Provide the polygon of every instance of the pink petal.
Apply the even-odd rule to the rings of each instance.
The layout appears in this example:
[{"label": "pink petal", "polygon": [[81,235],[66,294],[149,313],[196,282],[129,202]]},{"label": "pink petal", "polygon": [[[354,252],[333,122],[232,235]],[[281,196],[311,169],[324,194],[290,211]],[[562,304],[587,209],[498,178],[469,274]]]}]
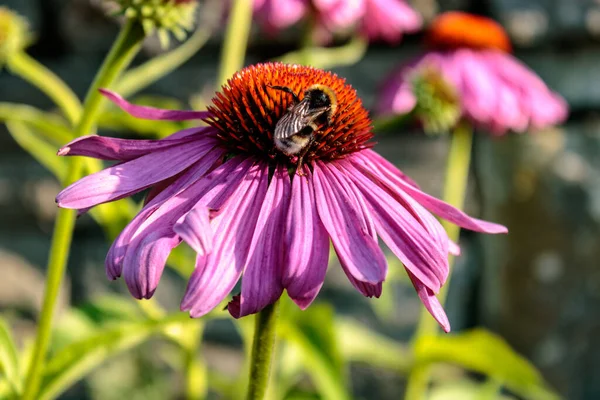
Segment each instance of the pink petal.
[{"label": "pink petal", "polygon": [[355,183],[367,202],[373,215],[377,229],[377,233],[397,257],[402,261],[406,268],[414,274],[425,284],[436,293],[446,279],[448,271],[447,250],[443,252],[433,236],[427,232],[418,220],[399,203],[360,171],[352,167],[350,163],[340,164],[347,170],[346,175]]},{"label": "pink petal", "polygon": [[320,219],[328,232],[340,260],[346,265],[349,272],[354,278],[361,281],[375,284],[383,281],[386,275],[387,265],[385,257],[376,240],[370,232],[369,225],[365,223],[366,217],[362,210],[356,208],[353,199],[338,185],[332,172],[328,171],[325,164],[317,161],[314,166],[314,176],[315,200]]},{"label": "pink petal", "polygon": [[241,274],[247,259],[249,249],[261,206],[267,190],[268,175],[266,166],[259,164],[252,167],[248,172],[231,197],[236,200],[227,203],[224,207],[224,211],[214,218],[211,224],[214,232],[214,241],[213,251],[205,257],[198,257],[197,265],[188,283],[185,295],[181,303],[181,311],[189,310],[192,317],[199,317],[207,313],[220,303],[234,287]]},{"label": "pink petal", "polygon": [[[127,226],[123,230],[115,240],[109,250],[106,259],[106,272],[109,279],[115,279],[122,274],[123,259],[134,234],[136,233],[145,220],[167,201],[176,195],[185,190],[200,179],[206,172],[212,168],[219,159],[223,157],[223,152],[219,149],[215,149],[211,151],[187,170],[169,186],[165,188],[149,202],[145,206]],[[230,174],[240,163],[238,159],[233,159],[221,166]]]},{"label": "pink petal", "polygon": [[[58,156],[85,156],[105,160],[128,161],[153,152],[165,149],[170,147],[187,143],[196,139],[193,134],[189,134],[176,140],[170,137],[160,140],[141,140],[137,139],[133,140],[116,138],[94,135],[83,136],[72,141],[61,148],[58,152]],[[195,133],[200,133],[208,128],[201,127],[189,129]]]},{"label": "pink petal", "polygon": [[364,18],[362,20],[363,30],[371,40],[381,38],[391,43],[398,43],[404,32],[415,32],[421,28],[422,24],[422,19],[420,15],[402,0],[367,0],[367,5]]},{"label": "pink petal", "polygon": [[498,100],[496,90],[499,81],[497,76],[493,72],[490,66],[482,56],[476,51],[462,49],[454,54],[460,60],[456,60],[462,68],[463,90],[462,102],[466,113],[479,124],[489,125],[496,109]]},{"label": "pink petal", "polygon": [[404,191],[427,209],[439,216],[463,228],[475,231],[489,233],[507,233],[507,228],[501,225],[473,218],[460,210],[440,200],[421,191],[398,177],[399,170],[393,165],[372,150],[364,150],[352,157],[353,164],[363,172],[369,176],[392,195],[400,191]]},{"label": "pink petal", "polygon": [[340,260],[340,263],[343,270],[351,283],[363,296],[371,298],[374,297],[379,298],[382,293],[382,282],[376,283],[375,284],[366,282],[360,281],[354,278],[348,269],[346,264]]},{"label": "pink petal", "polygon": [[304,17],[308,9],[306,2],[303,0],[263,0],[259,1],[255,1],[254,4],[255,13],[262,24],[266,25],[267,29],[274,31],[280,30],[294,24]]},{"label": "pink petal", "polygon": [[124,111],[137,118],[152,120],[161,120],[180,121],[198,119],[202,119],[210,117],[212,113],[205,111],[168,110],[145,106],[137,105],[127,102],[126,100],[116,93],[106,89],[99,89],[100,92]]},{"label": "pink petal", "polygon": [[228,309],[233,317],[237,318],[258,312],[268,305],[274,303],[281,295],[283,288],[281,277],[284,253],[284,225],[289,205],[291,188],[289,175],[286,167],[278,166],[271,180],[265,197],[260,208],[260,213],[255,225],[254,231],[248,252],[248,258],[244,267],[241,293],[235,303],[239,303]]},{"label": "pink petal", "polygon": [[165,265],[166,260],[172,248],[179,244],[181,239],[174,231],[174,224],[193,207],[198,201],[206,196],[215,196],[223,192],[231,194],[245,175],[248,163],[241,162],[232,172],[231,168],[235,163],[218,168],[210,174],[194,183],[182,192],[170,198],[141,223],[129,242],[123,261],[123,275],[132,295],[137,298],[147,298],[151,297],[157,285]]},{"label": "pink petal", "polygon": [[209,218],[209,209],[206,207],[199,206],[201,207],[195,207],[177,221],[173,229],[188,245],[197,252],[199,256],[204,256],[212,251],[213,239],[213,234]]},{"label": "pink petal", "polygon": [[408,269],[407,272],[417,292],[417,293],[423,304],[428,311],[435,319],[446,333],[451,332],[450,323],[442,306],[435,296],[431,289],[430,289],[416,278]]},{"label": "pink petal", "polygon": [[291,199],[285,227],[285,261],[283,265],[282,283],[291,299],[302,309],[306,309],[312,302],[317,295],[324,281],[329,259],[329,240],[327,232],[320,219],[316,209],[314,189],[310,181],[311,177],[297,176],[293,177]]},{"label": "pink petal", "polygon": [[171,177],[181,172],[202,158],[214,145],[214,140],[197,140],[163,149],[117,165],[87,176],[74,183],[59,193],[56,200],[59,206],[64,208],[81,209],[129,196],[163,180]]}]

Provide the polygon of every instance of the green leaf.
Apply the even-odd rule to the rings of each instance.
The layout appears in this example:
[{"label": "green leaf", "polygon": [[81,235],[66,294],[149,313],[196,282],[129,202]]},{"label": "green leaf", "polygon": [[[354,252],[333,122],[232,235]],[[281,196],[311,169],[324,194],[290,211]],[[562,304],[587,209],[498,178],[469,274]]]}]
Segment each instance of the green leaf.
[{"label": "green leaf", "polygon": [[59,350],[48,362],[45,367],[43,381],[39,396],[40,400],[55,398],[92,370],[110,358],[134,347],[147,340],[155,334],[163,333],[194,321],[186,314],[180,313],[157,321],[150,320],[121,324],[115,327],[106,328],[79,341],[68,345]]},{"label": "green leaf", "polygon": [[338,319],[336,322],[337,334],[337,340],[346,360],[350,361],[366,363],[373,366],[393,370],[403,374],[407,373],[412,366],[413,360],[410,350],[400,343],[393,340],[371,330],[362,324],[348,319]]},{"label": "green leaf", "polygon": [[523,397],[531,399],[558,399],[557,395],[548,388],[541,375],[530,362],[516,352],[501,338],[483,329],[476,329],[468,332],[453,335],[420,337],[415,343],[415,357],[417,364],[439,362],[447,362],[457,364],[467,369],[481,373],[503,384],[510,390]]},{"label": "green leaf", "polygon": [[56,147],[45,141],[37,132],[33,130],[26,124],[22,122],[12,121],[7,121],[6,125],[11,135],[17,143],[41,164],[45,167],[61,182],[66,178],[68,167],[67,160],[56,156]]},{"label": "green leaf", "polygon": [[2,371],[9,386],[13,393],[18,396],[21,392],[23,383],[19,365],[20,363],[17,349],[8,324],[4,319],[0,317],[0,371]]},{"label": "green leaf", "polygon": [[57,146],[60,146],[70,141],[73,136],[65,120],[57,115],[44,112],[34,107],[27,105],[17,104],[4,102],[0,102],[0,122],[14,121],[28,124],[35,129],[47,139]]},{"label": "green leaf", "polygon": [[334,312],[331,306],[323,304],[315,304],[305,311],[281,312],[287,315],[285,320],[281,320],[279,327],[282,337],[287,341],[288,345],[297,347],[298,351],[288,353],[294,355],[300,354],[305,371],[311,378],[322,397],[333,400],[342,400],[351,398],[346,388],[346,384],[344,362],[337,339],[336,328],[334,324]]},{"label": "green leaf", "polygon": [[306,60],[306,56],[309,55],[309,64],[315,67],[323,69],[331,69],[337,67],[348,66],[353,65],[363,58],[366,52],[368,45],[368,41],[359,35],[350,40],[347,44],[337,47],[316,47],[308,49],[303,49],[285,54],[276,60],[286,63],[301,63]]}]

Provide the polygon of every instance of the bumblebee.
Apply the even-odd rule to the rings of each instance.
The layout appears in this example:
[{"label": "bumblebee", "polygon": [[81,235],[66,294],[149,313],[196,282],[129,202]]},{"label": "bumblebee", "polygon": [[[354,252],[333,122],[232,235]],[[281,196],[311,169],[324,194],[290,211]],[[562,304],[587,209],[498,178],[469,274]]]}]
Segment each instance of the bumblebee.
[{"label": "bumblebee", "polygon": [[288,87],[282,86],[269,86],[270,88],[283,91],[293,96],[294,103],[276,124],[274,132],[274,143],[277,149],[289,156],[298,155],[298,170],[301,170],[302,160],[315,140],[315,132],[322,127],[326,127],[330,125],[337,108],[337,98],[334,91],[330,87],[320,84],[314,84],[307,88],[302,99]]}]

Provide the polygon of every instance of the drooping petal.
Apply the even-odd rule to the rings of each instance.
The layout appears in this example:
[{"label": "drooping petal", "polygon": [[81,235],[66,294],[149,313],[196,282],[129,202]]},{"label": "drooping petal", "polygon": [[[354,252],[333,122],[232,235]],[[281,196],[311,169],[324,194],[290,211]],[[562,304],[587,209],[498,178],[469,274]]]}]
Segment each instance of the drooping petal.
[{"label": "drooping petal", "polygon": [[292,193],[285,226],[285,258],[282,274],[282,283],[291,299],[302,309],[306,309],[312,302],[318,293],[324,281],[329,259],[329,237],[319,217],[316,209],[314,189],[308,178],[301,176],[295,176],[292,183]]},{"label": "drooping petal", "polygon": [[209,210],[207,207],[195,207],[177,221],[174,227],[174,231],[200,256],[204,256],[212,251],[213,241],[213,233],[210,225]]},{"label": "drooping petal", "polygon": [[372,150],[365,150],[355,154],[351,159],[354,165],[385,189],[391,194],[400,191],[404,191],[431,212],[463,228],[479,232],[492,233],[507,233],[507,228],[501,225],[473,218],[460,210],[438,199],[423,192],[399,178],[397,168]]},{"label": "drooping petal", "polygon": [[[201,178],[208,171],[214,166],[217,161],[223,157],[223,151],[217,148],[212,150],[187,170],[169,186],[165,188],[148,202],[144,207],[124,229],[114,241],[109,250],[105,261],[106,267],[106,271],[108,278],[113,280],[122,275],[123,259],[125,254],[134,234],[136,233],[143,222],[168,200],[186,189]],[[239,163],[239,159],[232,159],[222,168],[232,168],[226,172],[231,173]]]},{"label": "drooping petal", "polygon": [[183,312],[189,310],[191,317],[199,317],[207,313],[223,300],[235,285],[241,274],[247,259],[249,249],[261,206],[267,190],[268,176],[265,165],[258,164],[253,166],[248,172],[231,197],[237,201],[230,201],[224,206],[224,210],[213,219],[211,224],[214,232],[213,251],[205,257],[199,257],[194,271],[190,279],[180,308]]},{"label": "drooping petal", "polygon": [[442,306],[431,289],[430,289],[416,278],[408,269],[407,272],[416,291],[424,306],[439,324],[446,333],[450,332],[451,329],[449,321],[445,312]]},{"label": "drooping petal", "polygon": [[137,118],[151,120],[162,120],[179,121],[208,118],[211,114],[207,111],[170,110],[162,109],[146,106],[136,105],[128,102],[122,97],[116,93],[106,89],[99,89],[100,92],[124,111]]},{"label": "drooping petal", "polygon": [[382,295],[382,282],[376,283],[376,284],[364,282],[355,279],[350,273],[345,263],[340,260],[340,263],[343,270],[348,278],[350,282],[363,296],[371,298],[373,297],[378,298]]},{"label": "drooping petal", "polygon": [[283,264],[284,250],[284,232],[285,220],[289,206],[291,186],[288,172],[286,167],[278,166],[272,178],[262,204],[248,252],[248,258],[243,272],[241,293],[235,302],[239,302],[239,308],[237,304],[228,309],[233,317],[237,318],[258,312],[268,305],[274,303],[281,295],[283,288],[281,276]]},{"label": "drooping petal", "polygon": [[137,298],[148,298],[152,296],[160,278],[170,251],[181,242],[181,238],[174,230],[175,223],[199,202],[205,196],[216,196],[222,193],[231,194],[239,184],[245,175],[248,163],[241,162],[232,172],[231,168],[235,163],[224,165],[190,185],[187,189],[169,199],[144,220],[133,234],[123,260],[123,276],[132,295]]},{"label": "drooping petal", "polygon": [[460,57],[460,59],[455,61],[462,66],[463,91],[462,98],[465,113],[470,116],[473,120],[485,125],[489,125],[495,109],[497,109],[497,97],[496,88],[498,85],[498,77],[489,70],[487,66],[475,51],[463,49],[456,53],[454,57]]},{"label": "drooping petal", "polygon": [[183,137],[175,139],[171,137],[159,140],[122,139],[103,136],[93,135],[83,136],[72,141],[61,148],[58,152],[58,156],[85,156],[105,160],[128,161],[150,153],[178,145],[187,143],[195,139],[193,133],[198,133],[208,129],[204,127],[190,129],[191,132]]},{"label": "drooping petal", "polygon": [[195,140],[150,153],[130,161],[125,162],[84,177],[63,190],[58,194],[56,201],[61,208],[82,209],[129,196],[165,179],[169,178],[181,172],[199,160],[215,145],[213,139],[207,140]]},{"label": "drooping petal", "polygon": [[448,271],[447,249],[444,253],[434,238],[412,214],[359,170],[347,163],[348,172],[346,175],[355,183],[367,202],[373,215],[377,229],[377,233],[392,251],[414,275],[436,293],[446,279]]},{"label": "drooping petal", "polygon": [[346,193],[338,187],[334,186],[331,181],[333,178],[322,162],[316,162],[314,166],[314,178],[315,200],[320,219],[325,227],[331,238],[338,257],[344,262],[349,272],[355,279],[365,282],[376,284],[384,280],[387,267],[385,257],[376,240],[370,233],[367,226],[362,222],[366,218],[352,205],[352,201]]}]

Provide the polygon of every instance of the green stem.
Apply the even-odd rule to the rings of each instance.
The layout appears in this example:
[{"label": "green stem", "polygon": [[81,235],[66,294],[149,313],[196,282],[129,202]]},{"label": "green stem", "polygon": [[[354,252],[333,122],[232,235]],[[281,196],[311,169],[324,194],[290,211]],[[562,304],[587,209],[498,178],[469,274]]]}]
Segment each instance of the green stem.
[{"label": "green stem", "polygon": [[8,69],[12,72],[41,90],[60,108],[70,123],[74,125],[78,121],[81,114],[81,104],[78,98],[68,86],[55,74],[23,51],[15,54],[8,58],[7,63]]},{"label": "green stem", "polygon": [[218,85],[224,85],[232,75],[243,67],[248,41],[252,19],[252,0],[234,0],[232,6],[229,20],[227,25],[221,57],[221,64],[218,76]]},{"label": "green stem", "polygon": [[262,400],[267,392],[268,382],[276,335],[276,330],[279,300],[275,303],[268,306],[256,315],[255,324],[255,328],[250,365],[249,381],[247,395],[247,400]]},{"label": "green stem", "polygon": [[312,54],[315,46],[314,39],[314,31],[316,24],[316,18],[314,10],[309,15],[305,22],[306,24],[300,45],[300,63],[304,65],[312,65]]},{"label": "green stem", "polygon": [[203,326],[198,323],[194,324],[190,324],[186,329],[189,331],[190,341],[184,349],[185,378],[186,382],[185,397],[188,400],[193,400],[205,398],[208,390],[207,373],[206,365],[197,357],[199,348],[201,344],[203,330]]},{"label": "green stem", "polygon": [[190,38],[184,43],[172,50],[152,59],[137,67],[131,69],[126,73],[123,76],[115,86],[115,90],[123,97],[127,97],[147,87],[183,64],[187,61],[201,49],[210,37],[211,29],[205,28],[198,28]]},{"label": "green stem", "polygon": [[[473,136],[472,128],[467,123],[460,123],[455,129],[452,135],[446,170],[446,174],[443,200],[457,208],[462,209],[464,204],[468,180]],[[426,398],[426,393],[429,380],[430,368],[427,364],[416,367],[409,376],[405,399],[414,400]],[[437,323],[426,310],[422,308],[420,317],[415,336],[415,340],[422,336],[436,335],[439,329]],[[448,260],[450,269],[447,281],[438,294],[438,299],[443,307],[445,303],[452,274],[452,269],[454,262],[454,256],[450,255]],[[461,228],[446,221],[441,221],[451,241],[458,242]]]},{"label": "green stem", "polygon": [[[76,214],[76,210],[59,209],[54,229],[47,269],[47,277],[43,302],[32,359],[27,375],[23,399],[27,400],[36,398],[40,386],[44,363],[51,336],[52,323],[56,304],[57,296],[64,276],[74,229]],[[128,20],[122,28],[120,33],[89,89],[84,104],[83,112],[75,130],[75,136],[91,133],[98,117],[102,104],[103,98],[97,89],[101,87],[109,87],[130,62],[139,49],[144,37],[142,28],[134,20]],[[65,186],[80,178],[84,163],[82,158],[74,158],[71,162],[66,180],[62,182]]]}]

